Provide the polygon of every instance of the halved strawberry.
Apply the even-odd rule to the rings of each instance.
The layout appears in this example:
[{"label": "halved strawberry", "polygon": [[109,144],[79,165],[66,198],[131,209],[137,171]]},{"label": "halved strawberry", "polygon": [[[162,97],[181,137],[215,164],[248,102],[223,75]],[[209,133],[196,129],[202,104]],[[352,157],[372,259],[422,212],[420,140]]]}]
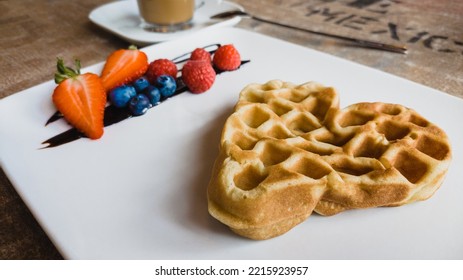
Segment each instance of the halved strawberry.
[{"label": "halved strawberry", "polygon": [[55,75],[55,81],[58,85],[55,89],[52,96],[53,103],[69,123],[88,137],[92,139],[98,139],[103,135],[104,129],[103,121],[104,117],[104,112],[106,101],[106,93],[101,80],[98,75],[91,73],[80,74],[80,64],[79,60],[75,60],[76,69],[65,67],[62,59],[58,57],[57,67],[58,71]]},{"label": "halved strawberry", "polygon": [[107,59],[101,74],[101,78],[105,89],[109,91],[114,88],[134,81],[143,75],[144,75],[148,67],[148,59],[146,54],[132,45],[127,49],[123,49],[117,50],[110,54]]}]

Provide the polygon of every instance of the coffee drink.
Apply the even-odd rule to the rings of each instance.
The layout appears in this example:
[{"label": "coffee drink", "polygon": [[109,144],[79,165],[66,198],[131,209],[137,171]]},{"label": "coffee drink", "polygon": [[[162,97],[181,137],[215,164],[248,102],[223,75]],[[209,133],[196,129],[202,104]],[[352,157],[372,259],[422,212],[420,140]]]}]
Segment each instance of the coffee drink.
[{"label": "coffee drink", "polygon": [[[184,25],[189,22],[190,22],[193,17],[195,6],[195,0],[138,0],[138,5],[140,13],[146,27],[158,27],[167,31],[175,31],[175,26]],[[157,32],[161,30],[153,30]]]}]

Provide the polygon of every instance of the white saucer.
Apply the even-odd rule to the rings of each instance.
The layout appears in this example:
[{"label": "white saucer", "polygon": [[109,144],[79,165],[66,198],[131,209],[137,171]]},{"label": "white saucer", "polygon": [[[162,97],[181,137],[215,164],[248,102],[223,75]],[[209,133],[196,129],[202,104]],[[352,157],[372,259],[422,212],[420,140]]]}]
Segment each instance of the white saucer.
[{"label": "white saucer", "polygon": [[189,29],[170,33],[161,33],[148,31],[142,28],[136,0],[125,0],[123,1],[117,1],[103,5],[93,10],[89,15],[89,19],[94,23],[104,29],[132,43],[139,45],[146,45],[159,42],[168,41],[206,28],[210,28],[222,26],[232,26],[238,23],[242,19],[238,16],[225,20],[214,20],[210,19],[211,16],[222,12],[233,10],[244,10],[241,6],[226,1],[216,0],[204,0],[198,1],[197,8],[192,22],[193,26]]}]

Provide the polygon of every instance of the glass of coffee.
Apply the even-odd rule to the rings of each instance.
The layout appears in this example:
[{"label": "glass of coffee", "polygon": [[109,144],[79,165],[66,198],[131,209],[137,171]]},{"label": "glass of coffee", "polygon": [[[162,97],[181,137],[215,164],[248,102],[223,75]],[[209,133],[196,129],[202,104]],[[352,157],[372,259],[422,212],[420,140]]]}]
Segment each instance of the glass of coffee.
[{"label": "glass of coffee", "polygon": [[156,32],[173,32],[188,29],[192,26],[192,21],[195,8],[195,0],[137,0],[140,14],[142,21],[142,27],[146,30]]}]

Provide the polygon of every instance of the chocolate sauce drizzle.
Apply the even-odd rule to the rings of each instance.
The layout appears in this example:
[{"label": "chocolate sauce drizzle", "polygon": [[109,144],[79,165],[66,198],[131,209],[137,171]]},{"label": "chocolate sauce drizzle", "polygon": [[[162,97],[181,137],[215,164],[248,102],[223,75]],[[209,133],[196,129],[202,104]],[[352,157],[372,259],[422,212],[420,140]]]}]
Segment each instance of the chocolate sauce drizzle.
[{"label": "chocolate sauce drizzle", "polygon": [[[43,149],[55,147],[77,140],[81,138],[86,138],[86,136],[75,128],[72,128],[68,130],[48,139],[41,143],[43,145],[47,145],[39,149]],[[134,117],[130,112],[128,108],[118,108],[112,105],[110,105],[105,108],[104,117],[104,127],[112,125],[124,120]],[[169,97],[162,97],[159,103],[152,107],[150,109],[155,107],[168,99],[185,92],[189,89],[187,87],[184,83],[182,77],[178,77],[176,80],[177,85],[177,89],[173,95]],[[177,64],[182,63],[188,60],[192,52],[188,52],[171,60]],[[45,126],[58,120],[64,117],[62,115],[58,110],[46,122]],[[205,49],[212,54],[222,45],[220,44],[213,44],[203,47]],[[214,69],[217,75],[226,72],[215,68]],[[251,61],[249,60],[242,60],[240,67]]]}]

